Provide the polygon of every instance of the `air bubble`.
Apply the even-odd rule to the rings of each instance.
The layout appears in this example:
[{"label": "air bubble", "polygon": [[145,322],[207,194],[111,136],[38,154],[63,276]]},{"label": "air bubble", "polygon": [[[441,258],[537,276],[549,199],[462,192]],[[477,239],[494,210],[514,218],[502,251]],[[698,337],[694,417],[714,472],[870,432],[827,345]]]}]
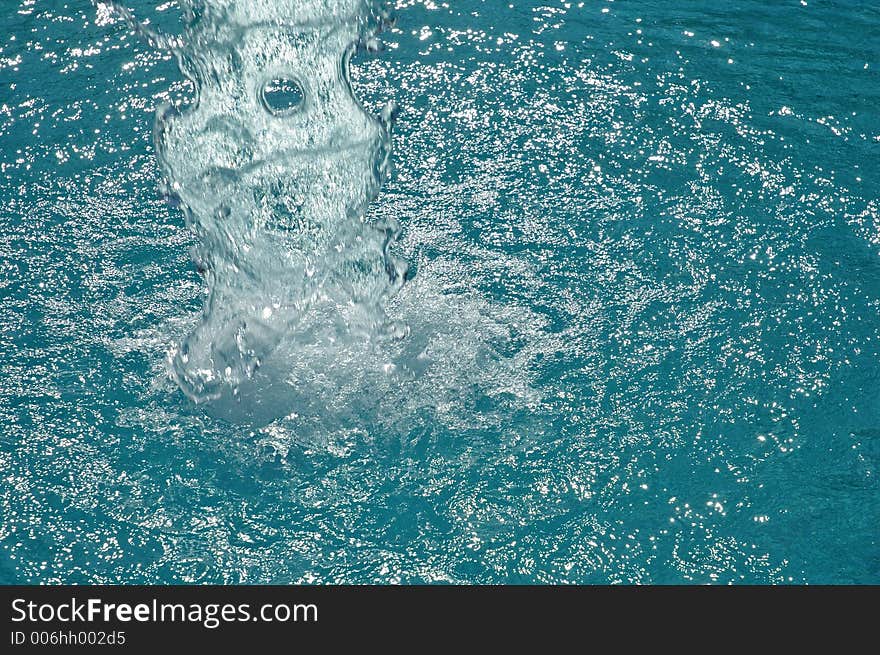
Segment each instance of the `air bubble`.
[{"label": "air bubble", "polygon": [[261,92],[261,99],[267,110],[274,115],[281,116],[293,113],[303,105],[305,96],[302,86],[298,81],[290,78],[275,78],[266,83]]}]

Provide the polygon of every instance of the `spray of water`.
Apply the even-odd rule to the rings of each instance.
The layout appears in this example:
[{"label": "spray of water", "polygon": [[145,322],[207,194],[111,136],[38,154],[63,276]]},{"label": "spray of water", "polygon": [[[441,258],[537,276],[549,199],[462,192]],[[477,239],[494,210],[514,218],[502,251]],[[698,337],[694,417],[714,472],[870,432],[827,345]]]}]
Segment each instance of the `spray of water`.
[{"label": "spray of water", "polygon": [[116,4],[115,9],[155,45],[171,49],[197,92],[194,104],[182,113],[173,107],[162,108],[156,120],[155,145],[170,200],[182,208],[199,244],[192,255],[209,288],[201,323],[171,355],[172,374],[184,393],[196,402],[267,418],[290,409],[291,403],[279,403],[279,394],[290,398],[297,381],[284,378],[291,372],[272,367],[273,354],[280,349],[331,352],[349,347],[352,342],[400,338],[406,329],[387,318],[382,305],[407,279],[407,267],[388,252],[400,229],[394,220],[372,225],[364,220],[366,209],[388,172],[392,104],[375,118],[354,97],[349,77],[349,60],[358,48],[371,48],[388,17],[368,0],[182,0],[187,26],[181,37],[155,34],[126,8]]}]

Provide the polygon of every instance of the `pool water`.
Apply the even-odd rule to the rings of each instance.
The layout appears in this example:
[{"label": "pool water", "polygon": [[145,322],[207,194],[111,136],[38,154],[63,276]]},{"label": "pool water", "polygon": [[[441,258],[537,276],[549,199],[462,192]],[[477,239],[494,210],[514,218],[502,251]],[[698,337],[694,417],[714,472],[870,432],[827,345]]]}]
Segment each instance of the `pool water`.
[{"label": "pool water", "polygon": [[[397,0],[395,26],[382,34],[385,51],[354,58],[351,84],[367,110],[377,114],[391,97],[400,107],[392,133],[394,173],[368,208],[368,222],[399,221],[394,256],[409,266],[408,282],[384,303],[387,314],[407,328],[390,349],[365,340],[362,350],[289,349],[283,362],[293,373],[283,416],[258,421],[220,415],[184,395],[170,376],[170,356],[198,321],[207,288],[189,255],[196,241],[180,209],[164,199],[152,133],[156,109],[171,102],[192,106],[194,92],[171,55],[138,38],[102,3],[12,0],[3,4],[0,64],[0,583],[880,583],[880,6],[866,0],[739,0],[735,2]],[[169,33],[181,27],[175,2],[127,3]]]}]

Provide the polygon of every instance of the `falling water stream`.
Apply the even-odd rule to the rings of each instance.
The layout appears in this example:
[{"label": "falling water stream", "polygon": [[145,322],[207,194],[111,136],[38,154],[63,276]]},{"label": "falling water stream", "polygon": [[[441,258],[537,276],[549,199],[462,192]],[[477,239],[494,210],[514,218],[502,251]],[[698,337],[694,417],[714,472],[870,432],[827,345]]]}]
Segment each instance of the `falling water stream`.
[{"label": "falling water stream", "polygon": [[[403,284],[407,267],[388,251],[399,230],[396,220],[368,224],[364,211],[388,172],[392,108],[390,104],[377,120],[354,97],[349,76],[349,60],[357,47],[366,48],[386,17],[362,0],[262,2],[222,0],[197,0],[182,4],[188,25],[181,38],[154,36],[150,41],[172,47],[184,75],[195,85],[196,101],[182,112],[171,106],[161,109],[156,124],[156,149],[171,202],[180,204],[199,242],[192,255],[209,288],[202,321],[173,354],[172,373],[183,391],[196,402],[209,402],[212,410],[228,416],[266,422],[311,405],[316,390],[303,369],[313,370],[378,340],[404,336],[406,330],[388,319],[381,304]],[[122,8],[129,21],[135,16]]]}]

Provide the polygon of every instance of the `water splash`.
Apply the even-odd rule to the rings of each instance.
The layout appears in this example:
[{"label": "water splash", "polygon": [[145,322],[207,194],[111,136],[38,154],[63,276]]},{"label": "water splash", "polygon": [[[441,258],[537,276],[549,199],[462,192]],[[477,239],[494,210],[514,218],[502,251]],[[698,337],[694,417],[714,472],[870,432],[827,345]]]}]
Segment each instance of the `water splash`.
[{"label": "water splash", "polygon": [[187,396],[223,414],[270,420],[303,403],[302,396],[293,404],[297,381],[288,379],[290,365],[273,366],[273,353],[280,350],[335,352],[353,344],[404,336],[405,327],[388,319],[382,304],[407,280],[407,266],[388,251],[400,230],[396,220],[368,223],[364,213],[388,173],[393,105],[389,104],[377,118],[368,113],[354,95],[349,78],[349,61],[358,48],[375,49],[375,36],[389,19],[380,7],[366,0],[182,0],[187,29],[180,38],[154,32],[118,4],[114,8],[154,45],[171,49],[197,92],[194,105],[182,112],[171,105],[158,111],[155,134],[156,155],[167,180],[166,192],[172,203],[180,205],[200,243],[191,254],[209,286],[201,322],[171,355],[172,375]]}]

